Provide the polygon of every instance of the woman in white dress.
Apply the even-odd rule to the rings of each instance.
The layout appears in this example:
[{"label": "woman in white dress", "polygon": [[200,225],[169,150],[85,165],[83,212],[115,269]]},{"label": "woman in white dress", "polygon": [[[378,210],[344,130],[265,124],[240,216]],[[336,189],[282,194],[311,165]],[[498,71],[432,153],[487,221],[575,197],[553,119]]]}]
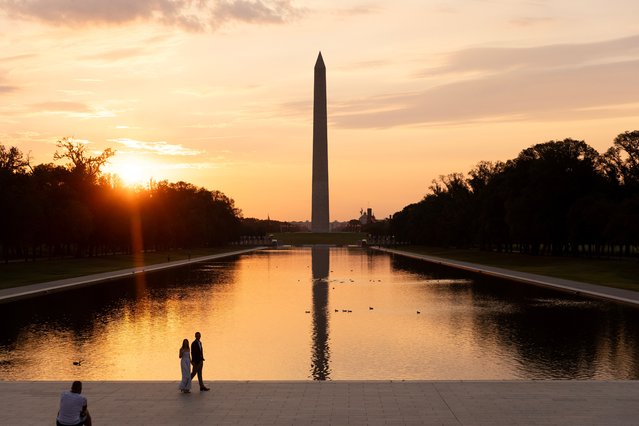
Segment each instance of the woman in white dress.
[{"label": "woman in white dress", "polygon": [[179,351],[179,355],[181,368],[182,378],[179,388],[181,392],[186,393],[190,393],[191,385],[191,361],[189,343],[188,339],[184,339],[182,346]]}]

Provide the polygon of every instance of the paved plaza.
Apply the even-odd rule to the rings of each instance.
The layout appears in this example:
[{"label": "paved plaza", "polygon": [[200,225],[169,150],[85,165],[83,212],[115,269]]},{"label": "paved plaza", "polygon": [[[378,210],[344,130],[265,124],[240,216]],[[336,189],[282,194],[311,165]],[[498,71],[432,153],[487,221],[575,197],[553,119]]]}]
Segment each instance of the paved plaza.
[{"label": "paved plaza", "polygon": [[[88,398],[90,411],[95,425],[310,425],[610,425],[639,425],[639,382],[635,381],[425,381],[393,382],[382,381],[292,382],[210,382],[211,392],[180,394],[177,382],[84,382],[83,394]],[[58,408],[60,393],[70,387],[70,382],[0,382],[0,425],[53,425]]]}]

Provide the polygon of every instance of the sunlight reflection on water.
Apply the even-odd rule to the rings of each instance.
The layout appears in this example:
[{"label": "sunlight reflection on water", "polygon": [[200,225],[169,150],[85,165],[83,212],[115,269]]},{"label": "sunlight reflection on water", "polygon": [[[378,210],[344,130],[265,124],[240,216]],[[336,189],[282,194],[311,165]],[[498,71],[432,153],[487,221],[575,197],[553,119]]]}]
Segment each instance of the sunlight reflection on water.
[{"label": "sunlight reflection on water", "polygon": [[166,271],[0,306],[0,380],[175,380],[180,377],[178,350],[183,338],[192,339],[195,331],[201,331],[205,356],[204,379],[242,380],[373,379],[635,379],[639,378],[639,338],[637,309],[581,298],[544,289],[482,277],[398,257],[356,249],[316,247],[312,249],[267,250],[248,255]]}]

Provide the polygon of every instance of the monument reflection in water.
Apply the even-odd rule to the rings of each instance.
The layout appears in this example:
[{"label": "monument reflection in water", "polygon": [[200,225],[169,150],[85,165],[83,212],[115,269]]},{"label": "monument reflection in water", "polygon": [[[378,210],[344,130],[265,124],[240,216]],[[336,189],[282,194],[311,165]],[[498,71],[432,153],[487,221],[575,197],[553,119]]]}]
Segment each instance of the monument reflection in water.
[{"label": "monument reflection in water", "polygon": [[205,350],[204,380],[489,380],[512,379],[639,379],[639,309],[451,270],[414,260],[358,249],[316,247],[264,250],[250,254],[146,275],[144,283],[126,279],[0,306],[0,380],[180,380],[178,349],[184,337],[192,341],[195,330],[201,332]]},{"label": "monument reflection in water", "polygon": [[318,380],[325,380],[329,378],[330,374],[330,369],[329,362],[330,358],[329,339],[329,318],[328,309],[329,287],[328,281],[330,266],[330,261],[329,248],[324,246],[314,246],[312,249],[312,276],[313,280],[312,289],[313,311],[313,348],[311,370],[313,379]]}]

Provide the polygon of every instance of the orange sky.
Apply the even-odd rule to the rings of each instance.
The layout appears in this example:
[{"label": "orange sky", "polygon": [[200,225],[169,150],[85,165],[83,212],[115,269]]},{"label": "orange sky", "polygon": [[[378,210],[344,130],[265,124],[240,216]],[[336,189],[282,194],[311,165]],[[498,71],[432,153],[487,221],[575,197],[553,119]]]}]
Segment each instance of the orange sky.
[{"label": "orange sky", "polygon": [[131,180],[181,180],[227,193],[247,217],[299,220],[310,219],[313,67],[319,49],[327,66],[329,133],[330,220],[345,220],[358,216],[360,208],[372,207],[377,217],[385,217],[422,198],[434,177],[453,172],[468,172],[479,160],[506,160],[534,143],[569,137],[582,139],[603,152],[622,131],[639,129],[639,32],[636,27],[639,5],[635,0],[598,1],[548,0],[363,1],[185,0],[81,0],[0,0],[0,143],[31,152],[35,164],[52,161],[56,141],[66,136],[89,142],[91,150],[117,149],[109,169]]}]

